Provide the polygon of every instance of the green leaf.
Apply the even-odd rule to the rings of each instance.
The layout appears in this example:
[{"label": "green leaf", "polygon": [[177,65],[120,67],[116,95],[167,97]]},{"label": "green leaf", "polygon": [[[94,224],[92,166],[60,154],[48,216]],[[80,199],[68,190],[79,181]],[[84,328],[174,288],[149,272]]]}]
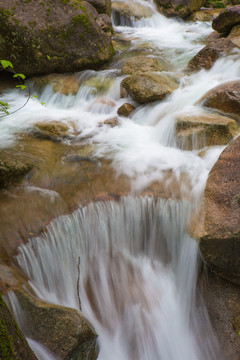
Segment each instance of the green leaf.
[{"label": "green leaf", "polygon": [[5,69],[9,67],[13,68],[13,66],[11,62],[6,60],[0,60],[0,62],[1,66]]},{"label": "green leaf", "polygon": [[20,73],[17,73],[12,76],[15,78],[17,78],[18,77],[24,80],[26,79],[25,75]]},{"label": "green leaf", "polygon": [[240,331],[239,329],[238,334],[240,337]]},{"label": "green leaf", "polygon": [[48,55],[46,55],[47,59],[50,60],[52,58]]},{"label": "green leaf", "polygon": [[42,106],[46,104],[44,102],[40,102],[40,103]]},{"label": "green leaf", "polygon": [[22,89],[20,90],[23,90],[27,87],[24,85],[18,85],[15,87],[20,88]]}]

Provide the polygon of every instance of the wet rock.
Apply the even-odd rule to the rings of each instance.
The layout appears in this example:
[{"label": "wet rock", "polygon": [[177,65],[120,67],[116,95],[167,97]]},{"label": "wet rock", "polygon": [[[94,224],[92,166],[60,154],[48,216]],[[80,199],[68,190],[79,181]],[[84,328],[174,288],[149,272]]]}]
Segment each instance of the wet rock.
[{"label": "wet rock", "polygon": [[19,328],[16,323],[16,322],[7,307],[0,292],[0,340],[1,338],[0,345],[0,359],[4,360],[8,360],[12,359],[17,360],[38,360],[29,346],[24,336]]},{"label": "wet rock", "polygon": [[1,150],[0,153],[0,188],[4,188],[19,181],[27,174],[32,170],[33,166],[33,165],[26,157],[22,156],[22,157],[15,154],[15,152],[11,150]]},{"label": "wet rock", "polygon": [[132,105],[128,103],[124,103],[121,107],[120,106],[117,112],[120,116],[128,117],[135,109],[136,108]]},{"label": "wet rock", "polygon": [[[122,17],[130,21],[132,17],[134,20],[138,20],[142,18],[146,18],[151,17],[154,13],[152,9],[150,7],[141,5],[140,3],[128,2],[119,1],[117,2],[112,2],[112,7],[113,15],[117,18]],[[118,22],[120,23],[120,18]]]},{"label": "wet rock", "polygon": [[120,125],[120,124],[117,117],[113,118],[107,119],[102,123],[105,125],[107,125],[111,127],[115,127]]},{"label": "wet rock", "polygon": [[167,16],[177,16],[181,18],[185,18],[192,14],[195,11],[199,10],[203,4],[205,0],[155,0],[161,11]]},{"label": "wet rock", "polygon": [[110,38],[95,21],[98,15],[96,9],[87,2],[81,1],[76,3],[74,0],[65,1],[59,0],[52,0],[50,4],[39,0],[24,2],[20,0],[6,0],[0,4],[0,33],[1,37],[0,58],[9,60],[13,63],[15,71],[30,76],[38,74],[47,74],[57,72],[61,73],[74,72],[88,68],[97,68],[111,58],[114,52]]},{"label": "wet rock", "polygon": [[84,81],[83,84],[85,86],[92,88],[91,93],[92,95],[96,95],[97,94],[101,95],[105,93],[109,90],[113,83],[113,79],[104,77],[93,77]]},{"label": "wet rock", "polygon": [[228,7],[221,12],[218,17],[216,17],[213,21],[212,25],[213,29],[220,33],[224,33],[228,32],[236,25],[240,24],[240,5],[234,5],[236,6]]},{"label": "wet rock", "polygon": [[240,117],[240,80],[235,81],[224,83],[212,89],[205,94],[197,103],[199,103],[203,106],[217,109],[224,113],[232,114]]},{"label": "wet rock", "polygon": [[214,272],[220,276],[227,279],[232,282],[240,285],[240,193],[240,168],[239,164],[240,150],[240,137],[239,137],[229,145],[222,153],[210,172],[206,186],[204,202],[204,221],[200,236],[200,248],[204,259],[211,269]]},{"label": "wet rock", "polygon": [[68,360],[72,359],[95,360],[97,357],[97,350],[96,343],[97,335],[83,316],[82,316],[74,309],[42,302],[34,298],[22,291],[17,290],[15,293],[22,309],[24,320],[24,324],[21,324],[26,335],[46,346],[49,349],[60,359]]},{"label": "wet rock", "polygon": [[68,136],[68,133],[69,127],[65,124],[61,122],[55,121],[51,121],[47,122],[39,122],[34,124],[36,131],[34,131],[34,136],[35,136],[39,138],[58,142],[62,140]]},{"label": "wet rock", "polygon": [[167,74],[144,73],[144,74],[135,75],[128,77],[123,80],[121,84],[123,88],[127,90],[127,91],[132,97],[132,98],[140,103],[147,103],[158,100],[162,100],[174,90],[178,87],[178,83],[174,78]]},{"label": "wet rock", "polygon": [[200,10],[193,13],[188,19],[188,20],[195,21],[202,21],[207,22],[211,21],[218,16],[222,9],[216,8],[203,8],[205,9],[200,9]]},{"label": "wet rock", "polygon": [[194,116],[188,115],[184,115],[177,118],[176,127],[177,141],[179,146],[184,149],[189,150],[195,149],[199,149],[205,146],[221,145],[225,145],[229,143],[238,133],[239,128],[235,120],[216,114],[208,114],[204,115]]},{"label": "wet rock", "polygon": [[229,39],[235,44],[239,47],[240,47],[240,25],[237,25],[233,27],[230,33],[227,38]]},{"label": "wet rock", "polygon": [[43,90],[41,89],[48,84],[52,86],[54,92],[58,92],[64,95],[75,95],[78,91],[81,84],[80,78],[76,75],[67,75],[51,74],[51,75],[35,77],[33,78],[34,84],[34,88]]},{"label": "wet rock", "polygon": [[112,23],[110,17],[106,14],[101,14],[96,18],[96,22],[99,27],[106,33],[110,36],[112,35],[114,31],[113,30]]},{"label": "wet rock", "polygon": [[88,2],[97,10],[99,14],[107,14],[109,17],[111,14],[111,0],[87,0],[87,2]]},{"label": "wet rock", "polygon": [[126,61],[122,69],[122,73],[125,74],[129,74],[134,75],[142,73],[156,71],[160,71],[164,70],[164,66],[163,65],[157,58],[153,58],[144,56],[138,56],[130,59],[131,60]]},{"label": "wet rock", "polygon": [[202,49],[189,61],[188,65],[188,69],[194,71],[199,70],[202,68],[209,70],[218,58],[221,56],[229,54],[237,45],[230,40],[228,39],[222,38],[211,42],[209,45],[207,45]]}]

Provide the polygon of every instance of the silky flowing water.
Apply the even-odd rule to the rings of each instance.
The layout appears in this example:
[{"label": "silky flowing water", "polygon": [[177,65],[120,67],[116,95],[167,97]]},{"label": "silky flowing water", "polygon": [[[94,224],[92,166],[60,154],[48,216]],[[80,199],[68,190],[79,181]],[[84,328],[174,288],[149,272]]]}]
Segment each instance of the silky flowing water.
[{"label": "silky flowing water", "polygon": [[[209,71],[202,70],[190,75],[181,73],[190,58],[203,47],[203,40],[211,31],[211,23],[186,23],[173,19],[168,19],[156,12],[153,4],[140,1],[155,12],[152,17],[134,21],[116,20],[114,13],[112,18],[117,36],[124,49],[110,65],[109,69],[97,72],[87,71],[74,75],[82,83],[76,95],[64,95],[54,92],[50,84],[37,93],[39,99],[31,98],[25,107],[18,112],[4,118],[0,121],[1,147],[13,146],[17,140],[16,133],[29,131],[35,122],[54,120],[66,123],[70,128],[72,139],[65,140],[69,145],[81,143],[94,144],[94,157],[110,159],[117,174],[126,174],[131,180],[133,195],[154,181],[162,180],[167,171],[171,172],[179,182],[179,188],[184,187],[188,195],[185,199],[155,199],[151,197],[123,196],[119,201],[97,202],[81,206],[71,214],[62,216],[52,221],[42,235],[30,239],[26,245],[22,245],[16,258],[17,263],[29,278],[29,283],[38,297],[49,302],[79,309],[79,296],[83,314],[91,322],[99,337],[99,359],[134,360],[211,360],[219,358],[216,341],[201,297],[196,291],[199,258],[198,243],[188,235],[190,217],[199,204],[209,171],[224,147],[210,147],[199,157],[199,150],[186,151],[177,147],[175,131],[176,116],[180,114],[199,114],[206,111],[195,103],[206,91],[226,81],[240,78],[240,63],[236,54],[219,60]],[[166,100],[138,107],[130,118],[119,118],[120,125],[114,128],[104,125],[99,127],[99,123],[116,116],[118,107],[130,99],[121,97],[120,83],[124,77],[120,71],[124,59],[143,53],[161,59],[167,70],[180,79],[180,86]],[[93,91],[93,87],[86,86],[86,79],[97,78],[110,84],[103,95],[115,105],[98,100],[104,96]],[[14,111],[25,102],[25,94],[12,90],[5,93],[3,101],[8,101]],[[13,293],[9,298],[16,316],[22,327],[27,326],[27,319],[21,319],[21,309]],[[36,343],[29,340],[39,359],[52,359],[53,355]],[[182,177],[188,177],[188,185],[181,182]],[[77,271],[80,258],[80,277]]]}]

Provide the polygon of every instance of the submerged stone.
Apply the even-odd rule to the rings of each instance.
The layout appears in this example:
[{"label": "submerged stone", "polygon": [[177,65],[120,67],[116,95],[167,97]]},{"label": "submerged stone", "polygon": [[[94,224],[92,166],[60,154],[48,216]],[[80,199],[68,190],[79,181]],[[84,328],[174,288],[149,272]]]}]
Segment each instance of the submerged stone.
[{"label": "submerged stone", "polygon": [[165,70],[163,64],[158,60],[160,59],[143,56],[136,56],[138,57],[134,57],[129,60],[127,60],[123,66],[122,71],[123,74],[129,74],[134,75],[147,72],[156,71],[160,71]]}]

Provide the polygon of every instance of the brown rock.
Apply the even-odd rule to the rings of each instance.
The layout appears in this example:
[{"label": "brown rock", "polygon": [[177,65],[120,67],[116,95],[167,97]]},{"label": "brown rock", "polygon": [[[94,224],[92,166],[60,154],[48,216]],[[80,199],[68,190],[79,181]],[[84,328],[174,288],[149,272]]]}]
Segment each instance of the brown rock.
[{"label": "brown rock", "polygon": [[229,54],[234,48],[238,46],[230,40],[228,39],[222,38],[211,42],[209,45],[207,45],[202,49],[189,61],[188,65],[188,69],[191,70],[199,70],[202,68],[206,69],[206,70],[210,69],[215,62],[220,56],[228,54]]},{"label": "brown rock", "polygon": [[109,17],[111,14],[111,0],[87,0],[87,2],[88,2],[97,10],[99,14],[107,14]]},{"label": "brown rock", "polygon": [[212,25],[213,29],[220,33],[224,33],[228,32],[236,25],[240,24],[240,5],[234,5],[236,6],[228,7],[222,11],[221,12],[218,17],[216,17],[213,21]]},{"label": "brown rock", "polygon": [[122,69],[122,73],[125,74],[129,74],[134,75],[142,73],[156,71],[160,71],[164,70],[164,66],[163,65],[157,58],[153,58],[144,56],[138,56],[130,59],[131,60],[126,61]]},{"label": "brown rock", "polygon": [[50,121],[46,122],[39,122],[34,124],[34,125],[36,129],[33,134],[37,137],[43,139],[45,139],[53,141],[60,141],[67,137],[69,128],[67,125],[61,122],[55,121]]},{"label": "brown rock", "polygon": [[69,360],[73,358],[95,360],[97,357],[96,342],[97,336],[84,317],[82,316],[74,309],[52,304],[48,304],[34,298],[22,291],[17,290],[15,293],[19,301],[23,314],[22,323],[20,324],[27,336],[45,345],[50,350],[60,359]]},{"label": "brown rock", "polygon": [[140,3],[128,2],[119,1],[115,2],[116,1],[112,2],[112,7],[113,15],[120,24],[120,17],[122,17],[130,21],[132,17],[136,20],[138,20],[142,18],[146,18],[151,17],[154,13],[152,9],[150,7],[141,5]]},{"label": "brown rock", "polygon": [[147,103],[158,100],[162,100],[174,90],[178,87],[177,81],[167,74],[144,73],[144,74],[135,75],[125,78],[122,82],[122,87],[126,89],[128,93],[132,96],[132,98],[140,103]]},{"label": "brown rock", "polygon": [[80,78],[76,75],[69,75],[51,74],[51,75],[35,77],[33,78],[34,84],[34,88],[38,89],[39,87],[40,89],[48,84],[52,86],[54,92],[58,92],[65,95],[75,95],[78,91],[81,84]]},{"label": "brown rock", "polygon": [[227,38],[229,39],[235,44],[240,47],[240,25],[237,25],[233,27],[230,33]]},{"label": "brown rock", "polygon": [[111,127],[119,126],[119,122],[117,117],[113,118],[107,119],[102,123],[105,125],[107,125]]},{"label": "brown rock", "polygon": [[155,0],[161,11],[163,11],[164,15],[169,16],[177,16],[181,18],[185,18],[187,17],[195,11],[199,10],[205,1],[201,0]]},{"label": "brown rock", "polygon": [[177,140],[179,146],[184,149],[190,150],[195,149],[199,149],[205,146],[220,145],[224,145],[229,143],[238,133],[239,128],[235,120],[227,117],[216,114],[207,114],[196,116],[184,115],[177,118],[176,126]]},{"label": "brown rock", "polygon": [[202,9],[193,13],[188,19],[192,21],[207,21],[207,22],[211,21],[218,16],[222,9],[216,8],[205,8],[203,9]]},{"label": "brown rock", "polygon": [[64,73],[69,72],[74,72],[88,68],[97,68],[111,58],[114,52],[110,38],[97,24],[95,20],[99,13],[87,2],[70,0],[66,1],[58,0],[52,0],[51,5],[41,0],[35,0],[24,2],[21,0],[7,0],[0,3],[0,33],[1,37],[0,58],[10,60],[13,64],[15,71],[30,76],[38,74],[48,74],[56,72]]},{"label": "brown rock", "polygon": [[128,117],[135,109],[136,108],[132,105],[128,103],[124,103],[121,107],[120,106],[117,112],[120,116]]},{"label": "brown rock", "polygon": [[240,137],[239,137],[229,145],[223,152],[210,172],[205,191],[204,208],[205,214],[203,228],[201,236],[200,248],[203,255],[204,259],[214,272],[220,276],[240,285],[240,168],[239,164],[240,152]]},{"label": "brown rock", "polygon": [[11,359],[18,360],[38,360],[29,346],[24,336],[14,320],[3,299],[0,292],[0,340],[1,338],[0,345],[0,359],[5,360]]},{"label": "brown rock", "polygon": [[222,112],[236,115],[240,117],[240,81],[238,80],[236,81],[224,83],[214,88],[209,91],[197,102],[206,107],[218,109]]}]

